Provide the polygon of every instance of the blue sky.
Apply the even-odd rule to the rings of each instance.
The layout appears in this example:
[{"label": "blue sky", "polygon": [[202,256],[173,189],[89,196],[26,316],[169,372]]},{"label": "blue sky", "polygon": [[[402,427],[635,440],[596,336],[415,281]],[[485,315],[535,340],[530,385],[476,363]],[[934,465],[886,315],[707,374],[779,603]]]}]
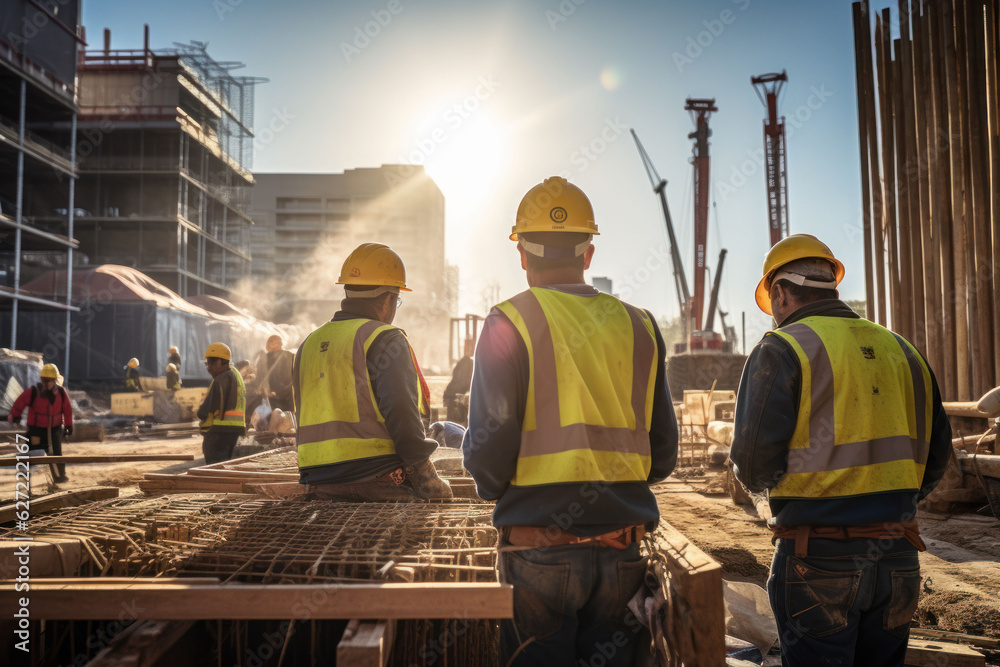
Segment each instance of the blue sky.
[{"label": "blue sky", "polygon": [[506,2],[407,0],[332,2],[241,0],[177,0],[171,3],[83,0],[83,20],[91,48],[101,48],[103,28],[112,29],[112,49],[141,48],[143,23],[150,24],[153,49],[193,40],[206,42],[214,59],[247,63],[238,73],[271,79],[257,88],[255,172],[334,172],[395,162],[425,163],[446,195],[447,257],[461,268],[463,311],[483,312],[483,288],[497,280],[503,297],[526,287],[509,231],[519,199],[533,185],[550,175],[564,174],[590,196],[601,233],[590,275],[611,277],[622,297],[663,317],[678,314],[662,214],[628,130],[634,127],[661,175],[668,180],[667,194],[690,284],[693,263],[690,118],[683,108],[686,97],[714,97],[719,110],[711,119],[712,191],[708,254],[713,270],[720,246],[729,249],[719,301],[737,324],[745,311],[749,348],[771,324],[752,299],[768,243],[763,169],[760,163],[764,110],[750,84],[750,76],[786,69],[789,79],[780,103],[788,124],[790,231],[819,235],[848,266],[841,297],[864,298],[856,101],[850,1],[758,0],[646,1],[552,0]]}]

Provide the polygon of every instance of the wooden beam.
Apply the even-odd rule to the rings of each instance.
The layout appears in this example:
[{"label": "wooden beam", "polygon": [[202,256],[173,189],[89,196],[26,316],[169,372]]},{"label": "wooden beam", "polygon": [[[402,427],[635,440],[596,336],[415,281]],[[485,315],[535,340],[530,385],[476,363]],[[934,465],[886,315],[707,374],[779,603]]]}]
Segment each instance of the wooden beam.
[{"label": "wooden beam", "polygon": [[947,415],[958,417],[965,417],[989,419],[991,415],[985,412],[980,411],[977,406],[978,401],[963,401],[959,402],[943,402],[944,409]]},{"label": "wooden beam", "polygon": [[664,631],[669,631],[667,651],[678,663],[690,667],[717,667],[725,662],[725,611],[721,566],[662,519],[654,535],[655,556],[654,567],[662,589],[656,594],[659,600],[664,586],[669,586],[671,601],[668,606],[671,616]]},{"label": "wooden beam", "polygon": [[985,637],[954,632],[931,629],[917,628],[910,628],[910,637],[934,639],[941,641],[959,642],[981,647],[995,649],[1000,649],[1000,639]]},{"label": "wooden beam", "polygon": [[869,139],[867,107],[867,99],[872,93],[867,84],[865,61],[866,53],[865,43],[869,38],[867,2],[854,2],[852,6],[855,52],[857,102],[862,195],[862,219],[866,304],[866,318],[872,321],[876,320],[876,310],[873,269],[872,230],[872,198],[871,193]]},{"label": "wooden beam", "polygon": [[[53,464],[114,463],[168,461],[192,461],[195,457],[191,454],[161,454],[139,455],[126,455],[92,455],[34,456],[28,457],[28,463],[32,465]],[[0,467],[13,467],[20,461],[24,461],[25,457],[2,457],[0,461]]]},{"label": "wooden beam", "polygon": [[[87,583],[64,584],[58,579],[32,579],[30,597],[32,618],[51,620],[101,620],[118,618],[124,608],[134,620],[261,619],[356,619],[360,620],[450,618],[471,619],[513,618],[513,598],[511,585],[495,583],[440,583],[309,585],[220,584],[194,585],[156,578],[113,587]],[[9,619],[16,610],[15,582],[0,582],[0,614]],[[717,637],[722,647],[724,632]],[[721,602],[721,577],[719,594]]]},{"label": "wooden beam", "polygon": [[905,667],[937,667],[944,665],[951,667],[986,667],[985,656],[981,653],[967,646],[951,643],[910,638],[904,662]]},{"label": "wooden beam", "polygon": [[395,631],[395,621],[382,620],[361,622],[354,618],[348,625],[337,647],[337,666],[342,667],[383,667],[387,664],[392,647]]},{"label": "wooden beam", "polygon": [[[55,493],[37,498],[32,498],[30,502],[29,514],[33,517],[43,513],[66,507],[78,505],[97,500],[118,497],[119,491],[118,487],[96,486]],[[0,524],[11,522],[16,519],[17,502],[0,507]]]},{"label": "wooden beam", "polygon": [[137,665],[155,665],[160,658],[177,644],[182,641],[194,625],[195,621],[142,621],[129,626],[119,634],[102,650],[87,663],[87,667],[131,667]]},{"label": "wooden beam", "polygon": [[244,493],[244,482],[238,479],[197,477],[182,475],[164,475],[152,478],[147,474],[146,478],[138,483],[139,488],[146,493],[179,493],[202,492],[227,493]]}]

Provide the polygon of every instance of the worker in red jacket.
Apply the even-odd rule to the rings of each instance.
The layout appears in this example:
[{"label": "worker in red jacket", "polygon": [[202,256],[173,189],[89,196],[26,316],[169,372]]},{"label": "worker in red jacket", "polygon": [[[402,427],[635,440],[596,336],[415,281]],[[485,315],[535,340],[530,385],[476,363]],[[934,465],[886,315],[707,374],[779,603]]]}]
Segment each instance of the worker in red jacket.
[{"label": "worker in red jacket", "polygon": [[[55,364],[45,364],[40,372],[41,380],[36,386],[28,388],[16,400],[8,416],[8,421],[14,423],[19,420],[24,409],[28,407],[27,430],[30,449],[44,449],[47,453],[61,457],[61,437],[71,435],[73,421],[71,404],[66,390],[57,384],[59,373]],[[59,475],[53,476],[56,483],[68,481],[64,464],[55,464]]]}]

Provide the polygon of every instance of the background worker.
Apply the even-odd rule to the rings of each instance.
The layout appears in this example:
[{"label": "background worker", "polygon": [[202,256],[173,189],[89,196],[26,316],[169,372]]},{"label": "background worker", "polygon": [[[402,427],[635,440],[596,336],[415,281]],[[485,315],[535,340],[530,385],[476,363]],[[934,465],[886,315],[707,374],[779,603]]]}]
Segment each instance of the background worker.
[{"label": "background worker", "polygon": [[172,391],[176,391],[181,389],[181,381],[179,376],[178,367],[173,363],[167,363],[165,370],[167,388]]},{"label": "background worker", "polygon": [[745,366],[738,392],[731,457],[736,477],[754,493],[768,489],[776,547],[767,588],[781,638],[783,665],[903,665],[910,621],[917,606],[920,578],[917,551],[924,549],[915,519],[917,502],[934,488],[944,472],[951,450],[951,430],[932,371],[918,351],[904,338],[859,316],[837,297],[845,268],[824,243],[809,234],[795,234],[774,245],[766,257],[755,299],[763,312],[773,315],[776,325],[753,350]]},{"label": "background worker", "polygon": [[[62,456],[61,441],[63,435],[72,435],[73,421],[71,402],[65,389],[59,385],[59,371],[55,364],[45,364],[40,371],[41,380],[38,384],[25,390],[15,401],[8,416],[8,421],[12,423],[18,422],[24,409],[28,408],[27,423],[27,436],[29,440],[29,449],[44,449],[47,453],[57,456]],[[58,483],[68,481],[65,471],[65,464],[55,464],[54,482]]]},{"label": "background worker", "polygon": [[177,346],[170,346],[169,351],[168,363],[174,364],[178,371],[178,373],[181,368],[181,360]]},{"label": "background worker", "polygon": [[137,358],[134,357],[129,360],[124,368],[125,372],[124,384],[126,391],[133,391],[140,392],[142,390],[138,368],[140,364]]},{"label": "background worker", "polygon": [[[648,485],[666,479],[676,463],[678,431],[665,376],[665,345],[651,314],[586,285],[583,278],[595,251],[590,239],[598,233],[591,204],[581,189],[555,176],[528,191],[518,207],[513,233],[530,289],[494,307],[487,318],[478,344],[470,399],[469,426],[463,443],[464,461],[482,498],[497,501],[492,520],[500,531],[499,568],[501,580],[514,586],[514,619],[501,621],[501,664],[536,665],[593,665],[633,665],[641,625],[625,607],[642,583],[647,566],[636,542],[659,521],[658,505]],[[615,647],[611,657],[600,650],[608,645]]]},{"label": "background worker", "polygon": [[272,409],[280,409],[288,411],[293,410],[292,365],[295,356],[289,351],[283,349],[283,338],[278,335],[272,335],[267,340],[264,352],[259,355],[256,364],[258,371],[258,399],[257,404],[264,398],[268,399]]},{"label": "background worker", "polygon": [[196,413],[201,423],[200,427],[203,434],[203,453],[207,464],[214,463],[230,459],[239,437],[245,434],[246,392],[242,377],[236,369],[230,366],[232,355],[230,348],[221,342],[213,342],[207,348],[205,354],[205,366],[213,378],[204,401]]},{"label": "background worker", "polygon": [[404,332],[393,326],[400,291],[406,291],[405,268],[399,256],[386,245],[366,242],[355,249],[345,261],[337,284],[344,284],[346,297],[332,320],[311,333],[296,351],[293,368],[300,482],[311,486],[315,497],[351,501],[452,498],[450,486],[439,478],[428,458],[438,444],[426,436],[422,415],[429,401],[421,383],[417,363]]}]

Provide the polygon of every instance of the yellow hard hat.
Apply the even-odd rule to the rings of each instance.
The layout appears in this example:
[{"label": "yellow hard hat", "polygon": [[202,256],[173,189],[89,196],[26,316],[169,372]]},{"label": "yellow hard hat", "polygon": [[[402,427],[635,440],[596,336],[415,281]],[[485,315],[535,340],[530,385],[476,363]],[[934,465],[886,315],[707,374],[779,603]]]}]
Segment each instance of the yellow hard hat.
[{"label": "yellow hard hat", "polygon": [[178,347],[174,346],[170,346],[169,351],[170,354],[175,354],[179,353]]},{"label": "yellow hard hat", "polygon": [[836,284],[839,285],[845,275],[845,266],[835,258],[829,247],[814,236],[807,234],[794,234],[783,239],[771,247],[765,258],[762,271],[762,277],[756,288],[755,298],[760,309],[768,315],[772,314],[769,292],[770,286],[770,279],[779,268],[789,263],[800,259],[813,258],[818,258],[830,261],[834,266]]},{"label": "yellow hard hat", "polygon": [[43,365],[40,374],[41,378],[49,379],[58,380],[59,374],[58,368],[55,364],[50,363]]},{"label": "yellow hard hat", "polygon": [[127,364],[129,368],[137,368],[139,365],[139,361],[138,359],[133,357],[129,360]]},{"label": "yellow hard hat", "polygon": [[219,342],[212,342],[206,349],[204,357],[209,358],[211,357],[223,359],[230,362],[232,357],[231,349],[226,344]]},{"label": "yellow hard hat", "polygon": [[344,262],[339,279],[336,284],[369,286],[370,285],[397,287],[402,291],[412,291],[405,286],[405,266],[398,254],[385,244],[377,243],[363,243],[354,250]]},{"label": "yellow hard hat", "polygon": [[561,177],[554,176],[531,188],[522,199],[517,209],[516,220],[509,240],[517,240],[519,233],[538,232],[574,232],[599,235],[598,228],[594,221],[594,213],[591,203],[582,190]]}]

